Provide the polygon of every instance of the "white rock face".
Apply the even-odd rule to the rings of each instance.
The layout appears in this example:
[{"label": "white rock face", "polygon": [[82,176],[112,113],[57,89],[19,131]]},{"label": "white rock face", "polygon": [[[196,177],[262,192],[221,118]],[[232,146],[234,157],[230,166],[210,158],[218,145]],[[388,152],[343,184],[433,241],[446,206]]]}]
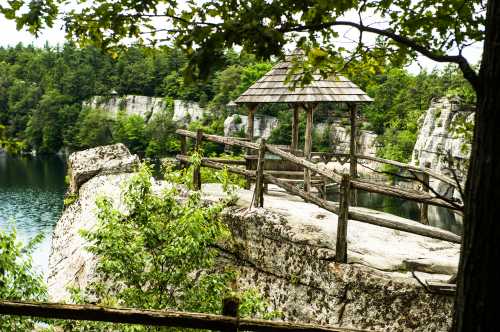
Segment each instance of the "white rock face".
[{"label": "white rock face", "polygon": [[174,108],[173,121],[180,122],[184,124],[188,124],[192,121],[194,121],[202,119],[204,115],[204,109],[200,107],[198,103],[194,102],[178,100],[174,100]]},{"label": "white rock face", "polygon": [[[270,187],[269,193],[265,195],[265,208],[248,210],[253,192],[248,190],[238,190],[239,199],[236,207],[226,209],[223,216],[233,235],[233,241],[221,245],[226,249],[221,252],[220,262],[235,267],[239,273],[238,286],[241,290],[255,288],[268,300],[267,310],[280,312],[284,320],[340,325],[346,327],[393,331],[448,331],[451,324],[453,297],[427,293],[412,276],[409,270],[409,262],[417,262],[416,273],[420,278],[444,280],[457,270],[459,251],[458,245],[349,220],[348,235],[348,264],[334,264],[337,223],[337,215]],[[49,264],[49,296],[51,301],[69,301],[67,286],[85,287],[95,276],[96,258],[85,250],[87,244],[78,233],[80,229],[92,229],[97,223],[95,199],[106,195],[117,209],[126,212],[122,199],[123,186],[134,174],[127,172],[115,174],[99,173],[82,184],[78,189],[78,199],[65,210],[55,229]],[[220,200],[224,195],[219,184],[203,184],[202,197],[207,201]],[[90,165],[97,162],[94,158],[98,153],[85,151],[71,157],[78,160],[71,165]],[[129,156],[118,146],[115,159],[128,160]],[[170,184],[163,182],[155,182],[156,193]],[[392,216],[403,222],[415,222]]]},{"label": "white rock face", "polygon": [[[264,138],[266,139],[270,137],[272,130],[276,128],[279,124],[279,120],[275,117],[263,115],[254,115],[254,138]],[[238,136],[240,132],[246,133],[248,121],[248,116],[244,115],[234,114],[225,119],[224,124],[224,136]]]},{"label": "white rock face", "polygon": [[114,95],[112,96],[94,96],[89,101],[84,103],[84,106],[88,106],[94,108],[99,108],[104,110],[109,113],[111,117],[116,117],[120,110],[123,110],[128,115],[138,115],[142,117],[147,121],[153,117],[153,115],[157,114],[162,111],[165,107],[164,99],[162,98],[134,95],[118,96]]},{"label": "white rock face", "polygon": [[[468,122],[473,122],[473,114],[470,110],[466,111],[462,109],[460,100],[446,98],[442,98],[432,102],[431,106],[425,114],[413,152],[412,159],[412,165],[428,166],[432,169],[442,174],[452,176],[450,169],[448,160],[450,155],[455,168],[458,168],[457,174],[462,182],[465,182],[466,174],[466,165],[469,159],[470,147],[462,138],[453,133],[453,125],[458,117],[466,118]],[[458,197],[458,193],[454,192],[452,188],[444,184],[435,182],[437,183],[431,183],[432,187],[442,194],[446,194],[450,197]]]},{"label": "white rock face", "polygon": [[78,199],[65,209],[55,228],[52,240],[51,251],[49,259],[48,294],[50,302],[69,302],[70,298],[67,287],[86,287],[96,276],[95,271],[96,257],[85,249],[89,245],[80,235],[80,230],[91,230],[97,223],[97,207],[95,202],[98,197],[108,197],[112,203],[114,207],[124,212],[121,196],[120,186],[131,178],[131,173],[120,173],[122,174],[100,175],[94,177],[82,185],[78,192]]},{"label": "white rock face", "polygon": [[[330,125],[323,123],[316,124],[315,129],[321,136],[325,130],[330,130],[330,139],[333,152],[344,153],[349,153],[350,143],[350,133],[348,128],[338,123],[335,122]],[[360,154],[370,156],[376,156],[378,145],[376,140],[378,136],[374,132],[365,130],[358,130],[357,141],[357,153]]]}]

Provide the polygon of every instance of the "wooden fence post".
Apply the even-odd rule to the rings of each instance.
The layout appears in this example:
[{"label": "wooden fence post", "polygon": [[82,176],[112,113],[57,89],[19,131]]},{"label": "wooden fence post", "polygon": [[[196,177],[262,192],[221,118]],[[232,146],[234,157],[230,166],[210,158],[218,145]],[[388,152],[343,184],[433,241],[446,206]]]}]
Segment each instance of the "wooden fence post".
[{"label": "wooden fence post", "polygon": [[[349,105],[350,115],[350,146],[349,155],[350,165],[350,176],[353,180],[357,178],[357,156],[356,158],[357,150],[357,118],[356,120],[357,112],[357,105],[353,103]],[[351,192],[351,198],[350,202],[353,206],[357,206],[357,190],[353,189]]]},{"label": "wooden fence post", "polygon": [[264,189],[263,187],[264,177],[265,151],[266,151],[265,140],[266,139],[262,138],[260,144],[258,155],[258,159],[256,177],[255,191],[254,196],[255,194],[254,207],[263,207],[264,199],[263,195]]},{"label": "wooden fence post", "polygon": [[347,263],[347,231],[349,210],[350,192],[350,176],[347,174],[343,174],[340,186],[339,207],[338,219],[335,261],[339,263]]},{"label": "wooden fence post", "polygon": [[[428,212],[428,204],[424,203],[422,203],[420,211],[420,221],[422,224],[429,225]],[[429,174],[424,172],[423,174],[422,172],[422,181],[423,191],[425,192],[429,192],[430,179]],[[430,168],[430,163],[426,161],[425,168]]]},{"label": "wooden fence post", "polygon": [[[226,316],[235,317],[237,318],[239,315],[239,311],[240,299],[237,297],[228,297],[223,299],[223,304],[222,315]],[[233,327],[235,328],[231,328],[226,330],[222,330],[222,331],[237,332],[238,330],[238,326]]]},{"label": "wooden fence post", "polygon": [[[186,156],[187,154],[187,140],[186,136],[182,135],[180,135],[180,154]],[[181,168],[185,168],[187,164],[185,162],[181,161],[180,166],[181,164]]]},{"label": "wooden fence post", "polygon": [[[201,173],[200,171],[201,165],[198,165],[194,167],[193,174],[193,184],[194,190],[201,190]],[[201,148],[203,136],[203,133],[201,129],[197,130],[195,151],[199,153],[201,152]]]},{"label": "wooden fence post", "polygon": [[[307,160],[311,160],[312,142],[313,121],[314,105],[308,105],[306,108],[307,113],[306,114],[306,127],[304,141],[304,158]],[[304,190],[309,193],[311,188],[311,172],[308,168],[304,168]]]}]

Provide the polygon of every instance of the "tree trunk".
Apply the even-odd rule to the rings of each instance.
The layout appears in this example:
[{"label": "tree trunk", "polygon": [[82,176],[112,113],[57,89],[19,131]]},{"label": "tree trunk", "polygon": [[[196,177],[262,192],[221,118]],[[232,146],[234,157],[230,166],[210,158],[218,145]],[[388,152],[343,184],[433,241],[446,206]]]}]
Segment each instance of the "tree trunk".
[{"label": "tree trunk", "polygon": [[500,14],[500,1],[489,0],[487,5],[486,30],[483,55],[479,77],[480,85],[477,90],[477,105],[474,134],[466,191],[463,237],[457,285],[457,293],[455,305],[454,330],[462,332],[481,331],[496,331],[498,327],[498,301],[500,297],[500,273],[497,264],[500,260],[500,247],[498,243],[500,236],[500,168]]}]

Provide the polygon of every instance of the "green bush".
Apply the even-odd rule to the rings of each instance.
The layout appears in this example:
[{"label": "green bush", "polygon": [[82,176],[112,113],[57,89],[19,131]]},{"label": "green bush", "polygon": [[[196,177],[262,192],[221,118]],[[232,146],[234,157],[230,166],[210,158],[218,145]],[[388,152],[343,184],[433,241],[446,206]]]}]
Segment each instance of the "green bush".
[{"label": "green bush", "polygon": [[[42,302],[47,301],[47,291],[43,276],[33,270],[32,260],[31,256],[36,246],[42,241],[43,237],[39,235],[32,239],[26,244],[17,239],[17,234],[15,228],[8,231],[0,230],[0,299],[5,300]],[[23,318],[15,316],[10,316],[0,315],[0,331],[30,331],[34,329],[36,320],[29,318]]]},{"label": "green bush", "polygon": [[[89,232],[83,232],[83,236],[91,243],[87,249],[98,257],[97,271],[100,276],[100,281],[95,281],[85,289],[72,289],[73,299],[81,304],[89,301],[89,297],[96,298],[99,305],[106,305],[153,309],[171,309],[211,313],[220,313],[223,297],[236,295],[230,285],[237,277],[237,272],[228,266],[216,265],[217,249],[219,241],[230,241],[230,232],[219,216],[226,203],[222,202],[211,204],[203,203],[199,192],[190,192],[183,200],[178,199],[180,192],[175,186],[164,190],[160,195],[153,193],[150,169],[143,165],[138,174],[124,188],[124,200],[128,213],[123,213],[115,209],[107,198],[103,197],[97,200],[99,222],[96,228]],[[236,294],[242,298],[243,315],[254,315],[264,310],[264,301],[252,290]],[[109,323],[66,322],[64,328],[69,331],[116,331]],[[167,180],[176,182],[183,181],[191,177],[192,169],[180,172],[169,171],[166,176]],[[155,331],[158,329],[150,327],[124,326],[120,331]],[[193,162],[200,162],[197,156]]]},{"label": "green bush", "polygon": [[72,148],[78,150],[90,148],[98,146],[111,144],[114,142],[113,135],[113,129],[115,125],[115,120],[111,119],[109,115],[104,110],[96,108],[84,108],[80,116],[74,131],[75,135],[74,139],[71,145]]}]

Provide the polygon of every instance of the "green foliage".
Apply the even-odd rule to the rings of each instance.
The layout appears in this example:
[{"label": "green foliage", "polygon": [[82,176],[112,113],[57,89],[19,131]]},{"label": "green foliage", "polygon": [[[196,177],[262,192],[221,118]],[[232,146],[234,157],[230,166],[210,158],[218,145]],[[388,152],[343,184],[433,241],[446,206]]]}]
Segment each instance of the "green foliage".
[{"label": "green foliage", "polygon": [[[187,7],[172,0],[168,0],[161,3],[156,0],[138,1],[121,1],[110,6],[106,0],[80,6],[78,10],[64,13],[65,31],[82,45],[93,44],[108,51],[116,57],[126,42],[131,38],[142,44],[155,45],[160,41],[171,40],[189,56],[183,80],[197,76],[207,78],[216,69],[234,57],[224,50],[239,46],[246,52],[268,59],[274,55],[281,55],[285,45],[295,44],[304,49],[307,57],[299,66],[305,79],[310,80],[312,73],[318,70],[325,75],[334,71],[347,70],[351,72],[377,73],[380,65],[390,63],[400,66],[417,57],[417,52],[444,61],[464,62],[462,57],[444,57],[468,46],[483,41],[486,12],[486,6],[479,0],[443,0],[438,2],[431,0],[416,1],[398,0],[362,2],[356,1],[336,1],[314,0],[303,3],[289,0],[279,2],[252,0],[241,6],[234,6],[233,1],[225,0],[198,3],[193,2]],[[12,1],[0,8],[0,12],[8,18],[16,21],[19,28],[24,27],[35,33],[46,25],[50,26],[57,16],[57,10],[61,3],[50,1],[41,6],[31,3],[26,12],[24,1]],[[346,26],[379,34],[374,44],[360,36],[359,42],[348,48],[338,41]],[[380,30],[373,26],[364,27],[360,22],[372,17],[374,13],[384,22],[384,28]],[[144,81],[149,75],[140,62],[134,72],[138,81]],[[152,16],[162,16],[163,28],[175,30],[170,34],[157,27]],[[346,21],[348,12],[357,12],[360,20]]]},{"label": "green foliage", "polygon": [[95,109],[87,107],[80,113],[77,123],[74,127],[74,136],[68,145],[74,149],[84,149],[102,145],[106,145],[113,142],[113,135],[114,121],[101,109]]},{"label": "green foliage", "polygon": [[22,141],[15,139],[8,138],[6,134],[6,127],[0,124],[0,148],[5,150],[7,153],[12,154],[17,154],[26,149],[27,145]]},{"label": "green foliage", "polygon": [[63,203],[65,208],[73,204],[78,199],[78,195],[74,193],[70,194],[68,194],[64,199]]},{"label": "green foliage", "polygon": [[[43,237],[39,235],[35,237],[26,244],[17,239],[17,234],[15,228],[8,231],[0,230],[0,299],[4,300],[21,301],[21,300],[42,302],[47,300],[47,291],[43,276],[33,271],[32,260],[31,256],[36,246],[41,242]],[[29,331],[34,329],[36,321],[30,318],[23,318],[11,316],[0,315],[0,330],[5,331]]]},{"label": "green foliage", "polygon": [[[121,141],[133,151],[149,157],[156,157],[175,154],[180,147],[174,133],[176,127],[172,121],[174,99],[197,101],[210,109],[211,115],[199,125],[214,133],[222,134],[223,118],[229,113],[225,105],[262,75],[271,65],[257,60],[251,55],[229,51],[224,55],[224,60],[207,80],[188,81],[180,72],[186,65],[186,56],[176,48],[150,48],[133,46],[116,54],[116,58],[93,47],[79,48],[69,42],[61,48],[46,47],[42,49],[19,45],[14,48],[0,48],[0,124],[2,128],[4,146],[11,152],[28,149],[34,149],[41,153],[54,153],[65,147],[75,150]],[[134,94],[152,96],[165,96],[166,110],[146,123],[136,117],[119,116],[115,118],[99,109],[93,110],[80,105],[93,96],[99,95],[102,103],[107,102],[112,98],[111,91],[118,92],[118,107],[123,110],[125,103],[124,94]],[[212,153],[217,150],[212,146]]]},{"label": "green foliage", "polygon": [[113,132],[114,140],[117,142],[121,142],[125,144],[129,149],[133,153],[137,153],[145,151],[148,144],[148,139],[146,129],[146,124],[144,118],[138,115],[132,115],[128,116],[120,112],[118,115]]},{"label": "green foliage", "polygon": [[[73,299],[80,303],[86,302],[90,298],[97,299],[97,304],[152,309],[171,309],[212,313],[220,313],[223,297],[235,294],[230,285],[238,275],[231,267],[216,264],[217,244],[221,241],[230,241],[230,232],[220,219],[220,213],[226,202],[221,202],[206,205],[202,200],[199,192],[190,192],[186,197],[179,199],[180,192],[178,185],[164,189],[161,194],[154,193],[150,169],[144,165],[124,188],[124,197],[127,213],[119,212],[105,196],[97,200],[99,222],[96,228],[89,232],[83,232],[83,236],[92,244],[87,249],[98,257],[97,271],[100,276],[100,281],[95,281],[84,290],[73,289]],[[241,293],[243,314],[247,315],[261,313],[264,309],[264,302],[253,290]],[[69,331],[113,331],[117,329],[109,324],[78,322],[66,322],[65,329]],[[174,172],[171,168],[166,175],[169,181],[185,180],[192,171]],[[122,326],[120,331],[158,331],[155,327]]]}]

